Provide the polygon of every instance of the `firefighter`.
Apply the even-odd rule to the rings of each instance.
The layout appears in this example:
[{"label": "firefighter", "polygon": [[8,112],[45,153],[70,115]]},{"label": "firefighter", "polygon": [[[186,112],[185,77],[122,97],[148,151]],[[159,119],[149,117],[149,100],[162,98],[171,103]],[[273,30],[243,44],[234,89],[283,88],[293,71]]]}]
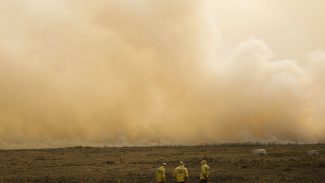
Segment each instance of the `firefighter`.
[{"label": "firefighter", "polygon": [[187,180],[189,176],[187,168],[185,168],[185,166],[184,162],[181,161],[179,164],[179,166],[175,168],[174,173],[174,175],[176,179],[177,183],[185,183]]},{"label": "firefighter", "polygon": [[200,177],[200,183],[207,183],[208,181],[209,174],[210,170],[210,168],[207,164],[207,162],[208,161],[204,160],[201,162]]},{"label": "firefighter", "polygon": [[162,163],[160,167],[158,169],[157,167],[156,174],[156,179],[157,183],[166,183],[165,168],[167,165],[166,163]]}]

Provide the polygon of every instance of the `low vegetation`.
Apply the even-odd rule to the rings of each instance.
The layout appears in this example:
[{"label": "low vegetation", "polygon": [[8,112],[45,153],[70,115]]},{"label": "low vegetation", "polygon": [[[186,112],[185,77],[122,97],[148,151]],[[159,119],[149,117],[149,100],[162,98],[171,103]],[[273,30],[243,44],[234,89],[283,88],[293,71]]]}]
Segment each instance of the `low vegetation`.
[{"label": "low vegetation", "polygon": [[[154,182],[154,172],[161,162],[167,162],[167,177],[170,182],[174,182],[172,175],[173,170],[180,160],[185,162],[190,174],[190,183],[198,182],[199,174],[199,167],[202,159],[206,159],[211,169],[211,173],[210,182],[320,182],[324,182],[325,178],[325,145],[320,144],[308,145],[298,145],[294,144],[284,145],[228,144],[222,145],[180,146],[138,147],[105,147],[101,148],[89,147],[81,147],[53,149],[29,150],[0,150],[0,183],[9,182],[15,182],[19,183],[28,182],[58,182],[75,183],[84,182],[115,183],[120,182],[149,183]],[[262,148],[267,150],[267,156],[253,156],[251,150],[255,148]],[[315,149],[319,150],[320,157],[311,157],[307,155],[307,150]]]}]

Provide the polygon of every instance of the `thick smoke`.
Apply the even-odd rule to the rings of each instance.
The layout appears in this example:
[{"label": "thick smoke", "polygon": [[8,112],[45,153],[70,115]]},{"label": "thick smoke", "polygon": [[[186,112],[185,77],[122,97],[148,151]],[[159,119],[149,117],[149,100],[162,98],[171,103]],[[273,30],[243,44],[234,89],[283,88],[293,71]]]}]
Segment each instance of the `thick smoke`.
[{"label": "thick smoke", "polygon": [[5,0],[0,2],[0,144],[2,148],[53,147],[76,145],[139,145],[174,144],[191,144],[225,142],[265,141],[288,142],[324,142],[325,138],[324,112],[325,108],[325,52],[321,50],[308,53],[304,61],[275,59],[273,51],[262,41],[254,38],[239,44],[234,50],[226,49],[215,24],[210,15],[209,2],[183,0],[173,1],[119,0],[107,1],[19,0],[15,1]]}]

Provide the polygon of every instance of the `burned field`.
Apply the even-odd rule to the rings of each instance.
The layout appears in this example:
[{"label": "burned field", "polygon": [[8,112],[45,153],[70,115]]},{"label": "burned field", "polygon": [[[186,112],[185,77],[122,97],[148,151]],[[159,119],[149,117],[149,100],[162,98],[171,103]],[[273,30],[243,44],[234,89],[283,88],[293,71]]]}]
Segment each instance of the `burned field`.
[{"label": "burned field", "polygon": [[[211,168],[210,182],[325,182],[325,145],[243,145],[239,144],[237,145],[190,146],[136,147],[106,147],[102,148],[84,147],[32,150],[0,150],[0,182],[101,182],[134,182],[149,183],[154,182],[154,172],[161,162],[165,162],[168,164],[166,169],[168,182],[175,182],[172,173],[179,161],[184,161],[189,171],[190,177],[189,182],[198,182],[200,161],[205,158]],[[250,150],[255,148],[263,148],[267,150],[268,156],[254,157]],[[306,150],[318,149],[321,157],[310,157],[306,155]]]}]

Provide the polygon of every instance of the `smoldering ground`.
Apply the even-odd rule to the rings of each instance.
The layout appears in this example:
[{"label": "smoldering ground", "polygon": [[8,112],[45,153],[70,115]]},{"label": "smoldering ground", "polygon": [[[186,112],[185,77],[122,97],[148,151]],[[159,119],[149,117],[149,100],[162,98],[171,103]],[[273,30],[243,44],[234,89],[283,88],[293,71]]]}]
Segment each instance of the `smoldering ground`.
[{"label": "smoldering ground", "polygon": [[259,141],[296,142],[324,142],[325,138],[324,130],[325,88],[325,52],[321,49],[307,53],[306,59],[279,59],[264,41],[255,38],[245,41],[230,49],[224,41],[212,15],[214,10],[210,5],[211,1],[134,1],[130,0],[118,1],[57,1],[25,0],[13,1],[5,0],[0,2],[0,137],[1,147],[8,148],[66,146],[79,144],[88,145],[114,145],[191,144],[225,142]]}]

